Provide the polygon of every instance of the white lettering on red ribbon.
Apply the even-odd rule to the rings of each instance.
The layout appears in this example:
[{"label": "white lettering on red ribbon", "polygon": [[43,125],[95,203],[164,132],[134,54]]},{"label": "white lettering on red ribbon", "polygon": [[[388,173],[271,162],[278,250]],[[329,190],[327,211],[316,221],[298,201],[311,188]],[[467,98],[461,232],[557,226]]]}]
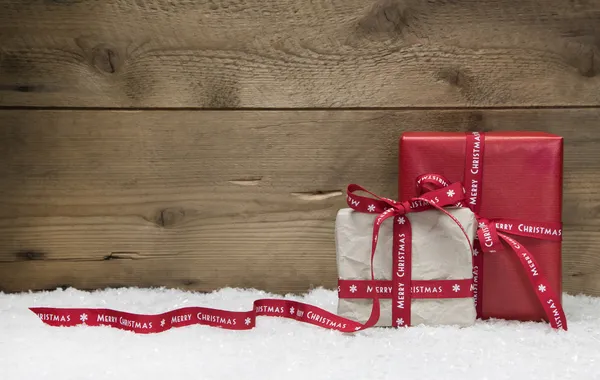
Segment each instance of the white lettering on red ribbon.
[{"label": "white lettering on red ribbon", "polygon": [[509,232],[512,231],[513,225],[514,224],[500,223],[495,223],[496,228],[499,229]]},{"label": "white lettering on red ribbon", "polygon": [[556,327],[560,329],[563,328],[563,320],[560,312],[556,306],[556,305],[553,299],[548,299],[547,302],[552,312],[552,316],[555,324],[556,324]]},{"label": "white lettering on red ribbon", "polygon": [[184,315],[176,315],[171,318],[171,323],[174,324],[186,322],[191,321],[192,317],[192,314],[186,314]]},{"label": "white lettering on red ribbon", "polygon": [[487,247],[492,247],[494,243],[493,242],[489,228],[485,225],[482,227],[484,240],[484,245]]},{"label": "white lettering on red ribbon", "polygon": [[269,313],[273,314],[274,313],[279,314],[283,314],[284,312],[285,311],[283,307],[271,306],[257,306],[254,310],[258,313]]},{"label": "white lettering on red ribbon", "polygon": [[[421,207],[429,206],[430,204],[430,202],[428,202],[420,200],[418,200],[410,202],[410,205],[411,209],[415,209]],[[438,203],[439,201],[440,200],[436,197],[434,197],[431,201],[431,203]]]},{"label": "white lettering on red ribbon", "polygon": [[412,265],[411,255],[412,245],[412,229],[410,221],[407,217],[404,223],[397,223],[398,218],[396,218],[393,229],[394,236],[393,243],[393,249],[395,253],[393,256],[393,264],[395,268],[392,285],[393,289],[392,296],[392,326],[397,327],[407,327],[411,325],[411,298],[410,289],[412,277],[411,271]]},{"label": "white lettering on red ribbon", "polygon": [[[425,299],[464,298],[473,297],[473,279],[448,280],[421,280],[411,281],[409,286],[405,287],[404,292],[405,301],[407,297],[418,299]],[[393,281],[389,280],[379,280],[372,282],[369,280],[348,280],[338,279],[338,297],[341,299],[370,299],[374,293],[385,299],[391,299],[396,300],[397,298]]]},{"label": "white lettering on red ribbon", "polygon": [[321,325],[325,327],[339,329],[343,329],[347,328],[346,324],[345,323],[337,322],[330,320],[330,319],[311,311],[309,311],[306,315],[308,319],[317,322]]},{"label": "white lettering on red ribbon", "polygon": [[519,224],[517,228],[519,232],[524,232],[534,234],[539,234],[553,236],[562,236],[562,230],[560,229],[555,229],[547,228],[540,226],[534,226],[522,224]]},{"label": "white lettering on red ribbon", "polygon": [[480,159],[480,154],[481,136],[479,132],[473,132],[474,140],[471,155],[470,154],[471,160],[471,174],[475,175],[479,173]]},{"label": "white lettering on red ribbon", "polygon": [[[397,261],[396,276],[399,280],[405,276],[406,247],[406,235],[402,232],[399,237],[399,243],[397,255],[398,259]],[[405,309],[405,284],[402,280],[397,283],[397,297],[395,301],[396,307],[401,309]]]},{"label": "white lettering on red ribbon", "polygon": [[117,323],[117,319],[119,319],[115,316],[109,315],[99,314],[97,317],[97,322],[106,323]]},{"label": "white lettering on red ribbon", "polygon": [[442,290],[442,286],[412,286],[411,288],[411,292],[412,294],[416,294],[425,293],[425,294],[432,293],[442,293],[443,289]]},{"label": "white lettering on red ribbon", "polygon": [[41,313],[37,314],[40,319],[45,322],[70,322],[71,320],[70,315],[64,315],[48,314],[44,314]]},{"label": "white lettering on red ribbon", "polygon": [[494,219],[493,224],[496,229],[516,235],[530,237],[538,239],[557,241],[562,241],[562,223],[558,222],[547,222],[543,223],[537,222],[530,222],[507,219]]},{"label": "white lettering on red ribbon", "polygon": [[122,317],[120,318],[119,319],[119,323],[123,326],[135,329],[153,329],[152,322],[143,322],[134,320],[130,320],[123,317]]},{"label": "white lettering on red ribbon", "polygon": [[478,181],[475,179],[471,179],[471,184],[469,201],[471,205],[476,205],[477,203],[478,189]]},{"label": "white lettering on red ribbon", "polygon": [[479,277],[479,265],[475,264],[474,263],[472,272],[473,274],[473,283],[472,288],[474,293],[473,297],[474,297],[475,306],[478,302],[478,293]]},{"label": "white lettering on red ribbon", "polygon": [[521,254],[525,259],[530,269],[532,275],[534,276],[538,276],[538,272],[535,264],[527,253],[523,252]]},{"label": "white lettering on red ribbon", "polygon": [[449,182],[444,179],[440,176],[432,174],[428,174],[426,175],[420,176],[417,180],[417,186],[422,184],[421,183],[425,181],[428,182],[432,181],[436,182],[442,186],[445,187],[449,186]]},{"label": "white lettering on red ribbon", "polygon": [[474,213],[478,214],[480,209],[483,173],[484,143],[485,142],[484,133],[476,132],[466,133],[466,148],[465,165],[463,182],[465,186],[469,188],[468,195],[468,206]]}]

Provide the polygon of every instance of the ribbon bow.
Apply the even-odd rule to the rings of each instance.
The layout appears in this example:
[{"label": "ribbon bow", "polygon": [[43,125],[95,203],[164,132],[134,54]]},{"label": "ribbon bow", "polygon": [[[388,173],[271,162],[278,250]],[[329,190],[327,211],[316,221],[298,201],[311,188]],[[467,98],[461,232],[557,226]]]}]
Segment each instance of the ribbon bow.
[{"label": "ribbon bow", "polygon": [[[373,238],[374,244],[372,248],[372,258],[373,256],[380,226],[387,219],[391,217],[400,217],[412,212],[421,212],[435,208],[450,217],[460,228],[467,240],[471,243],[468,235],[459,221],[442,207],[448,206],[458,206],[466,198],[465,189],[459,181],[450,185],[425,192],[418,197],[414,197],[407,201],[397,201],[377,195],[356,184],[350,184],[347,189],[347,204],[352,208],[357,211],[365,213],[376,213],[380,215],[375,219],[373,233]],[[374,199],[353,194],[358,191],[362,191],[371,195]],[[473,254],[472,243],[471,248]]]}]

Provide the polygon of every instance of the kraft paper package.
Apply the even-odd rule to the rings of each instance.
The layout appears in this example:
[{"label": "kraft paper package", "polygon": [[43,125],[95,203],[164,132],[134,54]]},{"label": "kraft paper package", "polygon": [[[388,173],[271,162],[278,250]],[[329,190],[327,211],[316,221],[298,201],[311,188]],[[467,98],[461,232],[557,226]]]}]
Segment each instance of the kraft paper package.
[{"label": "kraft paper package", "polygon": [[[470,246],[463,233],[453,220],[436,209],[422,212],[408,214],[403,217],[410,219],[412,230],[412,280],[436,280],[473,279],[473,261]],[[347,207],[338,211],[335,227],[338,277],[342,280],[371,280],[370,268],[373,225],[377,215],[358,212]],[[411,299],[411,326],[420,325],[452,325],[464,327],[474,324],[476,317],[475,301],[473,297],[466,298]],[[392,254],[393,218],[388,218],[381,226],[373,263],[375,280],[392,280]],[[337,315],[363,323],[367,321],[371,311],[372,299],[351,299],[339,298]],[[463,226],[471,243],[476,236],[477,222],[473,213],[467,208],[448,208],[448,212],[458,219]],[[377,327],[392,326],[392,299],[380,298],[381,312]]]}]

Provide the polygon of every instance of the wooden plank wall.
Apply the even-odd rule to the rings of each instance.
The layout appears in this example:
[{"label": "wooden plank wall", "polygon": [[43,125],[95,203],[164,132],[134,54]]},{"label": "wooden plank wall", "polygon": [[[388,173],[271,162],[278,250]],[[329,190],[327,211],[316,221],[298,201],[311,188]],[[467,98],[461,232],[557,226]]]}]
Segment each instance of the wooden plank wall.
[{"label": "wooden plank wall", "polygon": [[600,1],[564,0],[455,1],[451,0],[299,0],[227,0],[219,1],[159,0],[88,1],[70,0],[0,0],[0,291],[38,290],[69,286],[85,289],[125,286],[163,286],[208,291],[225,286],[253,287],[279,293],[302,292],[316,286],[335,287],[336,277],[333,223],[337,210],[345,205],[343,190],[352,181],[391,197],[397,196],[397,140],[403,130],[467,131],[524,130],[547,131],[565,136],[564,223],[564,288],[568,293],[600,294]]}]

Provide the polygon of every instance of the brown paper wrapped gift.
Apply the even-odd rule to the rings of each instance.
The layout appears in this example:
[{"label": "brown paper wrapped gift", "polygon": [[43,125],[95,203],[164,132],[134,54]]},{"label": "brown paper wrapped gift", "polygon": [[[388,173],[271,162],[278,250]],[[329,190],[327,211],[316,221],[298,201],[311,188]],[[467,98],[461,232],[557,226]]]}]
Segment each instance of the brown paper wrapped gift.
[{"label": "brown paper wrapped gift", "polygon": [[[435,209],[403,216],[409,219],[412,229],[412,280],[456,280],[473,279],[472,253],[470,243],[475,239],[477,224],[474,214],[468,208],[450,208],[446,210],[461,223],[469,238],[469,242],[453,220]],[[349,208],[339,210],[336,218],[335,231],[338,276],[340,280],[371,280],[371,246],[374,221],[377,215],[358,212]],[[429,299],[413,298],[411,302],[411,325],[449,325],[468,326],[474,324],[476,317],[475,303],[473,297]],[[375,280],[392,280],[392,249],[393,219],[386,219],[381,226],[373,263]],[[369,318],[373,301],[369,299],[352,299],[340,298],[337,311],[338,315],[363,323]],[[392,299],[380,298],[381,312],[377,326],[392,326]],[[434,292],[438,289],[421,286],[411,286],[411,294],[417,298],[420,293]],[[352,282],[344,281],[345,286],[350,286],[353,292]],[[381,294],[390,289],[376,289]]]}]

